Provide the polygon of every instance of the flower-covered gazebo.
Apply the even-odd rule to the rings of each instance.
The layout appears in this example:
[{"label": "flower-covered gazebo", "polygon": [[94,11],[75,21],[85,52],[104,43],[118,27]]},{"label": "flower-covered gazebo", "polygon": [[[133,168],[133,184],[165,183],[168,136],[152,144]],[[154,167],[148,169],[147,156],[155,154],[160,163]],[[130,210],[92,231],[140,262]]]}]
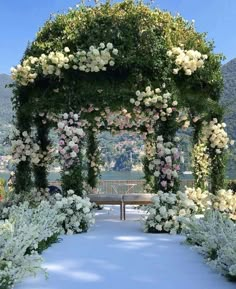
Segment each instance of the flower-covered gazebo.
[{"label": "flower-covered gazebo", "polygon": [[[236,209],[236,194],[231,190],[224,190],[224,171],[229,139],[222,121],[223,113],[219,100],[223,84],[220,68],[222,56],[213,53],[213,43],[206,41],[205,34],[196,33],[193,23],[185,20],[179,15],[175,16],[130,0],[111,5],[110,1],[91,7],[80,5],[66,13],[52,17],[39,31],[36,38],[26,51],[21,63],[12,69],[15,117],[15,126],[11,137],[13,159],[16,165],[14,187],[0,203],[0,287],[7,289],[27,276],[35,274],[41,267],[42,258],[39,254],[59,239],[59,235],[86,232],[94,222],[94,206],[90,192],[96,190],[100,164],[98,134],[105,129],[113,133],[126,131],[140,135],[145,142],[145,158],[143,162],[146,182],[145,191],[153,193],[150,204],[143,209],[144,227],[145,232],[185,233],[188,242],[198,247],[210,263],[224,275],[235,281],[236,275],[236,242],[235,231]],[[179,175],[181,156],[179,130],[189,128],[192,139],[192,157],[195,182],[194,187],[179,191]],[[61,169],[62,191],[49,191],[47,177],[49,166],[54,156],[50,131],[58,134],[58,153]],[[114,246],[110,246],[110,235],[108,235],[110,249],[119,248],[117,241],[128,241],[125,252],[134,246],[142,261],[147,246],[139,246],[130,240],[144,240],[143,236],[136,238],[137,231],[130,237],[113,235]],[[90,239],[100,259],[102,251],[96,250],[96,246],[104,246],[103,250],[107,252],[107,242],[94,242],[94,236],[89,236],[81,244]],[[118,195],[120,207],[124,209],[126,200],[132,195]],[[86,273],[91,281],[105,281],[98,275]],[[141,280],[130,275],[135,287]],[[158,245],[155,237],[149,250]],[[61,271],[56,270],[56,282]],[[64,259],[61,267],[64,273],[65,265]],[[108,267],[115,262],[107,260]],[[150,273],[144,280],[149,281]],[[201,213],[201,218],[194,216]],[[66,271],[72,270],[71,265]],[[96,280],[92,276],[99,276]]]},{"label": "flower-covered gazebo", "polygon": [[133,131],[142,135],[146,145],[144,167],[147,183],[152,192],[160,190],[176,192],[178,188],[178,174],[181,155],[178,145],[177,130],[191,126],[193,130],[193,148],[194,170],[197,186],[205,188],[209,177],[211,181],[211,188],[213,192],[222,186],[224,175],[225,153],[229,140],[221,123],[223,111],[219,103],[222,81],[220,69],[221,55],[213,54],[213,43],[205,41],[205,34],[196,33],[193,22],[188,22],[179,16],[173,16],[169,13],[151,9],[143,4],[135,4],[132,0],[112,5],[108,3],[93,7],[80,6],[66,14],[58,15],[46,22],[38,33],[36,38],[26,51],[21,63],[12,70],[12,76],[15,81],[13,101],[16,113],[16,129],[13,138],[13,155],[17,164],[15,189],[17,193],[29,191],[32,185],[31,169],[33,170],[35,186],[39,189],[47,187],[47,167],[50,160],[50,141],[48,136],[50,129],[57,128],[59,132],[59,151],[62,168],[62,186],[64,190],[72,189],[80,195],[84,187],[96,188],[96,180],[99,173],[99,153],[96,135],[102,130],[119,131]]}]

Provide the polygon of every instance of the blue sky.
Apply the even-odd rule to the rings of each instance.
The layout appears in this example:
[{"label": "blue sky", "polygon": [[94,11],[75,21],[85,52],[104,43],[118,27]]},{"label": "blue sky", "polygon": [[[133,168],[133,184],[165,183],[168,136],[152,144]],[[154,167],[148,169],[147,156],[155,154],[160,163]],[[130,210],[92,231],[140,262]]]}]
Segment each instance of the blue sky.
[{"label": "blue sky", "polygon": [[[36,33],[52,13],[63,12],[69,8],[74,6],[80,1],[70,0],[0,0],[0,73],[5,73],[9,74],[10,67],[18,64],[23,54],[28,42],[33,40]],[[235,35],[236,31],[236,0],[158,0],[153,1],[155,6],[165,10],[171,11],[174,14],[179,13],[185,18],[189,20],[194,19],[197,30],[201,32],[208,32],[208,39],[213,39],[215,42],[215,52],[222,52],[226,57],[226,62],[236,57],[236,39]]]}]

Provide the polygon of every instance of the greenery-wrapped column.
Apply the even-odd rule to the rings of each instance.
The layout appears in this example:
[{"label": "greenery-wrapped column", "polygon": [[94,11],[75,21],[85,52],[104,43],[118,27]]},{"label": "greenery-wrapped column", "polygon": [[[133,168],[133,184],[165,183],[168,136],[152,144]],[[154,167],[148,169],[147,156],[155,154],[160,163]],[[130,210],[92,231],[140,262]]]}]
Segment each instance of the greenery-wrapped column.
[{"label": "greenery-wrapped column", "polygon": [[[37,130],[37,134],[36,141],[37,143],[40,147],[40,152],[45,154],[46,158],[48,153],[48,148],[50,144],[50,141],[48,136],[49,134],[49,127],[47,121],[45,124],[43,121],[43,117],[37,116],[35,119],[35,123]],[[47,178],[48,174],[46,165],[48,164],[40,162],[39,165],[35,165],[33,166],[34,176],[35,187],[38,189],[46,189],[48,186],[48,182]]]},{"label": "greenery-wrapped column", "polygon": [[[168,117],[166,121],[162,121],[158,123],[160,124],[155,127],[155,132],[156,140],[158,136],[162,136],[163,140],[163,144],[170,142],[176,144],[174,140],[175,136],[176,138],[176,133],[179,127],[178,128],[178,124],[176,121],[176,114],[179,112],[175,112],[169,117]],[[176,192],[178,191],[180,182],[179,181],[179,177],[175,177],[173,181],[173,186],[170,186],[170,181],[164,173],[163,175],[161,171],[160,170],[160,175],[157,177],[155,177],[155,190],[156,192],[160,190],[163,191],[169,191]],[[158,156],[157,151],[156,154],[156,159],[158,159],[164,164],[166,163],[165,156],[161,157]],[[161,184],[164,180],[167,184],[166,188]]]},{"label": "greenery-wrapped column", "polygon": [[[18,93],[16,109],[16,127],[21,133],[21,134],[25,131],[29,133],[30,135],[31,127],[31,111],[29,106],[28,108],[28,97],[19,89]],[[15,193],[20,194],[24,194],[29,193],[32,187],[31,168],[31,163],[29,158],[27,158],[26,161],[22,161],[17,164],[15,171]]]},{"label": "greenery-wrapped column", "polygon": [[199,121],[192,124],[194,129],[192,141],[193,150],[192,151],[192,167],[194,179],[194,185],[196,188],[200,188],[203,190],[209,189],[208,188],[209,169],[211,160],[209,155],[208,153],[207,144],[202,141],[201,142],[202,127],[202,123],[203,122]]},{"label": "greenery-wrapped column", "polygon": [[61,174],[62,189],[64,194],[69,190],[74,190],[75,194],[79,196],[83,196],[83,186],[84,188],[83,180],[84,182],[82,163],[82,153],[80,148],[80,152],[77,155],[77,162],[74,164],[69,168],[68,169],[64,168]]},{"label": "greenery-wrapped column", "polygon": [[147,191],[154,187],[154,177],[150,170],[149,166],[152,159],[153,159],[155,152],[155,142],[153,138],[153,136],[147,136],[146,140],[145,141],[145,154],[142,160],[143,165],[143,169],[145,181],[145,187]]},{"label": "greenery-wrapped column", "polygon": [[96,187],[98,181],[99,169],[99,163],[100,157],[99,153],[97,137],[96,138],[95,131],[94,133],[91,129],[87,131],[87,155],[88,163],[87,182],[88,184],[92,189]]},{"label": "greenery-wrapped column", "polygon": [[219,190],[225,188],[226,183],[225,182],[225,168],[226,160],[227,158],[226,153],[222,152],[221,154],[216,154],[213,152],[210,153],[211,161],[211,172],[210,176],[211,180],[211,191],[214,195]]}]

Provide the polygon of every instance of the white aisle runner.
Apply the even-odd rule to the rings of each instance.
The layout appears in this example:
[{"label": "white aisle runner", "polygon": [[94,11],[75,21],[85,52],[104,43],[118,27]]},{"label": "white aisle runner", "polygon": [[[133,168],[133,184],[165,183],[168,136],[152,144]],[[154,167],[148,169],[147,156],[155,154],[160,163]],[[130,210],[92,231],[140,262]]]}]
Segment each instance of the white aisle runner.
[{"label": "white aisle runner", "polygon": [[43,255],[45,262],[45,266],[48,270],[49,275],[47,280],[42,276],[28,279],[14,288],[19,289],[235,289],[235,283],[231,283],[204,264],[203,257],[189,247],[180,243],[184,238],[180,236],[171,236],[167,234],[151,234],[143,233],[140,223],[136,220],[140,217],[136,210],[131,209],[127,205],[127,221],[119,221],[119,209],[117,208],[109,212],[105,210],[99,211],[96,217],[96,224],[88,233],[71,236],[65,236],[60,243],[52,245]]}]

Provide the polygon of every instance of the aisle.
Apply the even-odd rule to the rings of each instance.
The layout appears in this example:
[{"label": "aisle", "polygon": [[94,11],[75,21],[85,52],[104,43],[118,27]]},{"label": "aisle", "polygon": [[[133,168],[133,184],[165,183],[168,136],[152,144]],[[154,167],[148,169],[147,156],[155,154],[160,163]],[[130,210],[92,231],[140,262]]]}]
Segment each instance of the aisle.
[{"label": "aisle", "polygon": [[147,234],[142,232],[140,223],[137,221],[140,216],[140,211],[138,215],[136,210],[128,209],[126,221],[119,221],[119,210],[116,208],[111,211],[105,210],[98,212],[96,218],[96,224],[87,234],[83,234],[71,236],[64,236],[62,242],[54,245],[46,251],[43,255],[45,259],[45,265],[48,269],[49,276],[47,281],[41,276],[26,280],[21,284],[15,287],[17,289],[156,289],[235,289],[235,284],[231,283],[211,270],[208,266],[204,264],[203,258],[189,247],[180,243],[184,238],[180,236],[172,236],[165,234]]}]

